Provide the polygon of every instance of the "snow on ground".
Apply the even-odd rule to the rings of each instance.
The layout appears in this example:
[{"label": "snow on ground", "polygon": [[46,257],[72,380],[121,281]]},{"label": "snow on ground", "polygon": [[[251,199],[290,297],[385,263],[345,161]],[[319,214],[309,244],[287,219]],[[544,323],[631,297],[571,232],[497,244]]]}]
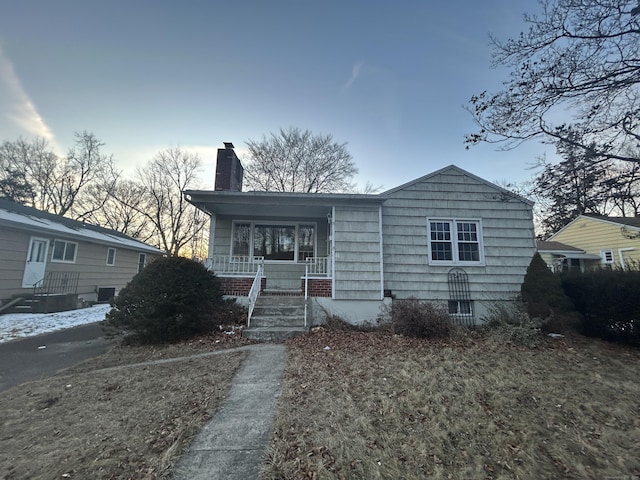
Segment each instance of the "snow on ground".
[{"label": "snow on ground", "polygon": [[62,312],[42,314],[34,314],[20,313],[0,315],[0,344],[23,337],[33,336],[54,331],[104,320],[106,313],[112,308],[107,304],[100,304],[92,307]]}]

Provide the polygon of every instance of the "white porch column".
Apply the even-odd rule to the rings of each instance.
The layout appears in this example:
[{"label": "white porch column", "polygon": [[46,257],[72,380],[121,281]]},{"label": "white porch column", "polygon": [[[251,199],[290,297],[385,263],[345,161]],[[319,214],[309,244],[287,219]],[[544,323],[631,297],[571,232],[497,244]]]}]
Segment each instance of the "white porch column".
[{"label": "white porch column", "polygon": [[209,237],[208,246],[208,258],[213,258],[215,238],[216,220],[216,214],[211,212],[210,217]]}]

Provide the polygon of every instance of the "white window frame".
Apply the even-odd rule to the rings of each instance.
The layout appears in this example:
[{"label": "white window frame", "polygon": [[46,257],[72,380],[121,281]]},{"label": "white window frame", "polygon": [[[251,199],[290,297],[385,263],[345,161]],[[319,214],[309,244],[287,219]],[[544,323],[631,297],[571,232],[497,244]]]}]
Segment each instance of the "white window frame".
[{"label": "white window frame", "polygon": [[601,263],[604,264],[609,265],[614,263],[615,259],[613,249],[603,249],[600,251]]},{"label": "white window frame", "polygon": [[141,253],[139,252],[138,260],[137,273],[139,273],[146,267],[147,263],[147,254],[145,253]]},{"label": "white window frame", "polygon": [[[428,262],[431,265],[454,265],[477,266],[485,266],[485,261],[483,239],[483,229],[481,219],[457,218],[451,218],[427,217]],[[452,260],[438,260],[432,258],[431,222],[448,223],[450,227],[452,250]],[[459,261],[459,245],[457,223],[472,223],[476,225],[477,240],[479,257],[478,261]]]},{"label": "white window frame", "polygon": [[[265,263],[299,263],[305,261],[299,257],[299,228],[302,226],[312,226],[314,230],[313,235],[313,257],[317,257],[318,240],[318,229],[317,222],[293,222],[281,221],[270,219],[265,220],[232,220],[232,226],[230,247],[230,255],[232,258],[237,255],[233,252],[236,224],[250,224],[250,230],[248,252],[249,253],[248,257],[253,258],[254,248],[254,235],[256,225],[263,226],[295,226],[294,260],[269,260],[265,259]],[[241,256],[247,256],[247,255],[238,255]]]},{"label": "white window frame", "polygon": [[[116,252],[117,254],[116,248],[112,247],[108,247],[107,252],[106,265],[109,266],[115,266],[116,256]],[[111,261],[111,263],[109,260],[111,251],[113,251],[113,257]]]},{"label": "white window frame", "polygon": [[[75,263],[77,258],[78,252],[78,248],[79,244],[76,242],[65,240],[58,239],[54,239],[53,244],[51,250],[51,263]],[[65,243],[62,258],[55,258],[56,246],[57,243]],[[73,259],[66,259],[68,245],[74,245]]]},{"label": "white window frame", "polygon": [[[449,315],[458,318],[472,318],[474,310],[473,307],[473,300],[448,300],[448,306]],[[469,312],[463,312],[460,305],[464,303],[468,304],[469,308]],[[456,307],[456,312],[451,312],[451,307],[454,303]]]}]

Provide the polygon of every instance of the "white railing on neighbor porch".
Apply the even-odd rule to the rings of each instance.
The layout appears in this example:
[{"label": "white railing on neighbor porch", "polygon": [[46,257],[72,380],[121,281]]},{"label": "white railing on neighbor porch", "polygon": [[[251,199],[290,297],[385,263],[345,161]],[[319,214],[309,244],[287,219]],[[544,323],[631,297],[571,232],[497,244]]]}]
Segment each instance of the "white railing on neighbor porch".
[{"label": "white railing on neighbor porch", "polygon": [[210,270],[217,274],[236,275],[248,276],[256,274],[259,268],[261,269],[264,262],[264,257],[239,256],[215,255],[214,256],[205,260],[205,266]]},{"label": "white railing on neighbor porch", "polygon": [[251,288],[249,292],[248,299],[249,303],[248,310],[247,329],[250,327],[251,318],[255,305],[257,298],[260,294],[261,290],[261,282],[263,274],[263,263],[259,263],[257,271]]}]

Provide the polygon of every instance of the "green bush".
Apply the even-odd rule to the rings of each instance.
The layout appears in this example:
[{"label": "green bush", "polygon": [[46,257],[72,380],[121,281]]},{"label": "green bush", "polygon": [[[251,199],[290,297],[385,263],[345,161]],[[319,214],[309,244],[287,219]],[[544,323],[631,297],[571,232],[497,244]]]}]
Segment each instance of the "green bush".
[{"label": "green bush", "polygon": [[640,270],[631,270],[599,269],[582,273],[573,273],[562,276],[562,285],[566,294],[571,298],[576,308],[582,315],[581,331],[584,335],[597,337],[610,341],[625,343],[638,346],[640,341]]},{"label": "green bush", "polygon": [[142,342],[151,343],[169,342],[209,332],[215,328],[220,322],[219,310],[223,304],[221,291],[216,276],[199,263],[182,257],[169,257],[155,260],[133,278],[111,302],[112,310],[107,314],[106,325],[133,335]]},{"label": "green bush", "polygon": [[447,309],[444,305],[420,301],[413,297],[406,299],[394,300],[391,306],[391,319],[393,331],[401,335],[419,338],[450,338],[453,328],[452,321]]}]

